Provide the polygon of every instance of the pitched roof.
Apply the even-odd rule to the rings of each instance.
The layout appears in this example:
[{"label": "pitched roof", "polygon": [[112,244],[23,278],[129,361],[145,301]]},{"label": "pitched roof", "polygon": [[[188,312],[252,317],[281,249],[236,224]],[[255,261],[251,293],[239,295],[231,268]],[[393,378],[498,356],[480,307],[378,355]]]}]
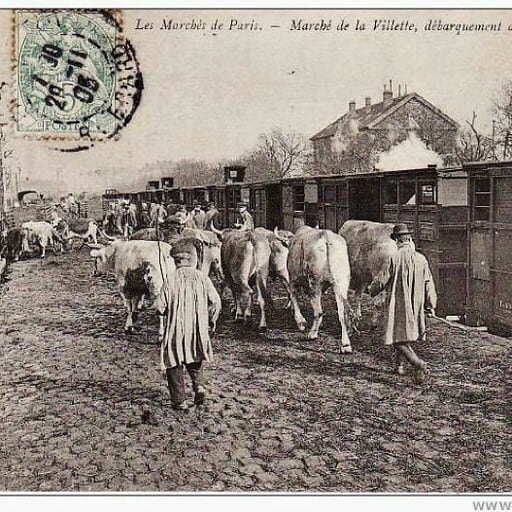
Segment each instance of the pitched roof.
[{"label": "pitched roof", "polygon": [[353,112],[348,112],[313,136],[310,140],[316,140],[333,136],[336,132],[339,123],[349,119],[358,119],[360,130],[367,128],[371,129],[387,117],[413,99],[415,99],[427,107],[432,110],[455,128],[459,127],[457,123],[439,109],[415,92],[403,96],[392,98],[389,103],[382,102],[371,105],[368,111],[366,106],[363,106]]}]

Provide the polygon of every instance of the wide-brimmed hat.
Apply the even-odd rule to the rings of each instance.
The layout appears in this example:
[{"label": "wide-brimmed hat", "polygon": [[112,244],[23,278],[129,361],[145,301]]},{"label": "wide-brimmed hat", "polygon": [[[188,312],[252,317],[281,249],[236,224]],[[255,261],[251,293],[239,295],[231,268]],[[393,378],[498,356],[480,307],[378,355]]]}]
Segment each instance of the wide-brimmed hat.
[{"label": "wide-brimmed hat", "polygon": [[211,207],[215,206],[215,203],[211,201],[209,202],[207,202],[205,206],[207,207]]},{"label": "wide-brimmed hat", "polygon": [[411,235],[412,233],[409,229],[407,225],[404,223],[399,223],[394,226],[393,231],[390,236],[393,239],[401,235]]},{"label": "wide-brimmed hat", "polygon": [[237,208],[245,207],[248,208],[248,204],[244,202],[240,202],[237,204]]}]

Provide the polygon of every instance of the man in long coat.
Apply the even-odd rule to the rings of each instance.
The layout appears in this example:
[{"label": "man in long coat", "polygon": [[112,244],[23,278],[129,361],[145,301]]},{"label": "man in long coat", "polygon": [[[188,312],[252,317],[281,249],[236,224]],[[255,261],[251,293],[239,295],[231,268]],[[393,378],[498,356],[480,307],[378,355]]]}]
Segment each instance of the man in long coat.
[{"label": "man in long coat", "polygon": [[398,372],[403,373],[403,360],[409,362],[415,370],[414,377],[417,382],[423,381],[427,372],[427,364],[416,355],[410,344],[418,340],[424,341],[426,336],[425,315],[425,309],[433,316],[436,305],[437,297],[433,280],[426,257],[416,251],[409,230],[405,224],[397,224],[394,228],[391,237],[397,242],[398,252],[391,265],[391,275],[388,285],[388,292],[387,299],[388,311],[385,335],[385,344],[394,346],[397,352]]},{"label": "man in long coat", "polygon": [[168,315],[166,329],[161,348],[161,360],[162,368],[165,372],[173,408],[179,410],[186,410],[184,376],[184,367],[190,375],[195,395],[194,401],[197,406],[204,402],[205,392],[202,362],[211,362],[213,358],[209,327],[214,332],[221,308],[221,300],[211,280],[200,271],[192,267],[194,245],[177,244],[171,251],[177,270],[168,277]]}]

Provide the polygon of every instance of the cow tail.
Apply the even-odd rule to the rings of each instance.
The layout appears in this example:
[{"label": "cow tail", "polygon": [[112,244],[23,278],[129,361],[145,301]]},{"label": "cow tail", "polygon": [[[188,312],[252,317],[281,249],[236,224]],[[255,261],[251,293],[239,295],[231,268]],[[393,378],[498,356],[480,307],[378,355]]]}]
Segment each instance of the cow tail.
[{"label": "cow tail", "polygon": [[390,277],[390,270],[389,266],[385,266],[379,271],[372,281],[368,287],[368,292],[371,297],[375,297],[385,290],[387,284],[388,284]]},{"label": "cow tail", "polygon": [[[356,316],[348,301],[348,297],[342,296],[342,298],[344,305],[344,310],[345,324],[350,332],[356,328]],[[326,245],[326,258],[329,271],[330,274],[333,275],[333,267],[332,263],[335,256],[332,253],[332,248],[331,250],[332,243],[328,239],[327,233],[323,230],[322,235]]]},{"label": "cow tail", "polygon": [[255,274],[257,283],[261,291],[263,297],[266,303],[268,303],[271,309],[275,309],[274,305],[273,300],[268,290],[267,284],[263,278],[262,274],[258,267],[256,259],[256,239],[253,232],[249,232],[249,240],[253,247],[253,263],[256,269]]},{"label": "cow tail", "polygon": [[193,238],[193,243],[196,249],[197,255],[197,267],[198,269],[202,269],[204,260],[204,253],[205,251],[204,246],[204,242],[201,240]]}]

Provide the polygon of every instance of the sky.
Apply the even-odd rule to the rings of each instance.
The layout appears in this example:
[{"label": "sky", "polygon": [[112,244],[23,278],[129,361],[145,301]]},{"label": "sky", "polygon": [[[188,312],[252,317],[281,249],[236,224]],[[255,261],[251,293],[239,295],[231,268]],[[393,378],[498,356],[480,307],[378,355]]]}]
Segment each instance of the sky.
[{"label": "sky", "polygon": [[[296,131],[309,137],[346,112],[350,101],[362,105],[367,95],[376,103],[382,100],[383,85],[392,80],[395,95],[399,84],[420,94],[459,123],[471,118],[474,109],[481,129],[490,130],[492,101],[504,81],[512,79],[511,41],[512,11],[425,10],[251,11],[145,11],[124,11],[124,32],[136,50],[144,81],[142,101],[131,122],[121,133],[120,139],[101,143],[86,151],[75,153],[56,153],[53,141],[38,141],[23,137],[10,125],[7,130],[8,144],[14,151],[7,165],[20,169],[24,186],[46,179],[48,191],[60,192],[105,189],[120,175],[128,185],[133,175],[146,164],[160,160],[201,159],[212,161],[237,158],[256,144],[258,135],[276,128]],[[12,17],[10,11],[0,11],[0,79],[13,85],[11,41]],[[461,33],[423,30],[430,19],[447,23],[502,23],[500,32]],[[415,23],[418,31],[373,31],[374,20]],[[181,22],[205,22],[207,30],[159,30],[163,19]],[[290,30],[293,22],[319,23],[332,21],[331,31]],[[238,24],[255,22],[262,30],[226,30],[232,18]],[[226,25],[213,36],[210,27],[215,18]],[[153,23],[154,30],[136,30],[138,25]],[[366,25],[366,31],[354,31],[356,20]],[[335,30],[342,21],[349,24],[349,30]],[[3,109],[11,87],[2,97]]]}]

